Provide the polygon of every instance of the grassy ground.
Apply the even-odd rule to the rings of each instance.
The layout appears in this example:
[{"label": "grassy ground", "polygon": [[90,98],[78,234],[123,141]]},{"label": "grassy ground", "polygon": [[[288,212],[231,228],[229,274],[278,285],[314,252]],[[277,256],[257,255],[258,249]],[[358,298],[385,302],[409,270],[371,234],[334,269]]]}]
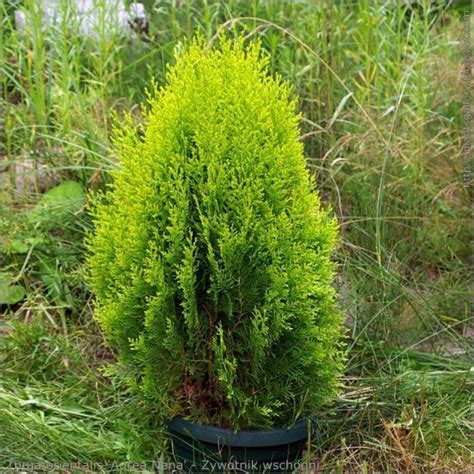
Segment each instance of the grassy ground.
[{"label": "grassy ground", "polygon": [[[343,1],[286,2],[274,0],[146,2],[151,27],[139,40],[101,34],[92,40],[78,34],[73,21],[42,31],[31,1],[2,4],[1,86],[2,132],[0,243],[0,301],[3,314],[2,454],[1,469],[6,471],[12,462],[77,462],[118,463],[161,459],[162,451],[152,417],[143,417],[145,407],[104,369],[113,358],[92,318],[92,300],[84,281],[84,233],[91,227],[86,210],[86,191],[103,186],[116,162],[109,141],[113,111],[132,110],[137,123],[141,120],[139,104],[151,79],[163,84],[166,66],[179,39],[200,29],[211,43],[219,35],[244,33],[250,38],[260,38],[271,56],[271,68],[293,83],[303,114],[301,139],[325,201],[333,206],[341,225],[342,239],[337,256],[340,266],[337,283],[348,326],[349,361],[340,398],[320,420],[320,429],[311,453],[324,471],[472,472],[470,439],[472,378],[470,374],[473,333],[470,317],[470,195],[468,167],[461,154],[462,124],[462,98],[463,12],[469,9],[469,2],[419,2],[411,8],[404,2]],[[32,19],[26,38],[19,37],[12,26],[13,9],[23,2]]]}]

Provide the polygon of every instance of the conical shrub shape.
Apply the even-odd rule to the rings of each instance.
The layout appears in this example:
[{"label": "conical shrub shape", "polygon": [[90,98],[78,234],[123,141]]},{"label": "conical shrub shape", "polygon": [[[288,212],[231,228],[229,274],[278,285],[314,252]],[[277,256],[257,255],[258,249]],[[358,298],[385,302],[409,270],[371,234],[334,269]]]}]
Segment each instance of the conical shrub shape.
[{"label": "conical shrub shape", "polygon": [[194,421],[238,429],[260,429],[289,425],[303,415],[314,413],[335,393],[342,364],[340,341],[341,320],[334,303],[332,254],[337,234],[335,221],[321,207],[303,156],[294,101],[289,100],[289,86],[267,73],[267,61],[255,43],[245,48],[241,41],[223,41],[219,48],[209,49],[198,39],[176,54],[176,65],[169,69],[166,86],[152,97],[144,131],[128,126],[115,137],[122,169],[114,174],[113,186],[94,206],[95,233],[89,238],[91,284],[97,299],[96,316],[111,345],[117,347],[121,362],[130,370],[132,381],[165,417],[190,416]]}]

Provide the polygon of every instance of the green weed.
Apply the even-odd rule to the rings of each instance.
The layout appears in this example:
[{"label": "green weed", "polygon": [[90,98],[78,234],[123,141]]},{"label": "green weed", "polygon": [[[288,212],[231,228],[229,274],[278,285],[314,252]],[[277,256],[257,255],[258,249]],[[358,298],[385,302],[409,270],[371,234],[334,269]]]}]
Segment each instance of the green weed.
[{"label": "green weed", "polygon": [[21,287],[15,298],[1,302],[4,320],[2,406],[3,435],[2,470],[12,461],[84,461],[117,462],[159,459],[163,450],[156,442],[159,423],[149,425],[140,418],[141,406],[114,377],[104,377],[100,369],[114,356],[102,346],[102,335],[91,320],[92,302],[83,278],[84,252],[83,237],[90,224],[84,206],[73,207],[64,200],[57,211],[35,212],[46,192],[65,182],[77,182],[82,192],[103,187],[116,163],[109,141],[113,112],[130,111],[138,125],[143,117],[137,104],[145,98],[144,86],[154,80],[161,85],[176,42],[199,31],[212,43],[220,35],[258,37],[271,56],[270,68],[292,83],[303,113],[301,139],[324,200],[333,205],[344,239],[338,250],[339,276],[338,288],[349,331],[349,361],[342,395],[330,413],[321,414],[319,432],[311,454],[324,471],[407,471],[473,471],[469,449],[472,341],[470,314],[470,189],[463,186],[462,139],[462,14],[470,9],[468,2],[358,2],[327,0],[300,2],[276,0],[145,2],[151,27],[140,40],[102,34],[93,40],[77,33],[77,25],[69,20],[43,31],[32,0],[21,3],[32,20],[24,38],[13,27],[13,11],[20,1],[0,5],[2,42],[0,46],[2,127],[0,187],[1,269],[3,288]]}]

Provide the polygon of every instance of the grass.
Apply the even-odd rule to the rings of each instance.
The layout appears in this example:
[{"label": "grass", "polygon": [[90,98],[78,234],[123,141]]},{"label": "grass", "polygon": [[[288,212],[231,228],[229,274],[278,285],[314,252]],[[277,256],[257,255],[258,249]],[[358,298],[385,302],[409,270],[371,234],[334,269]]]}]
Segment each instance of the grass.
[{"label": "grass", "polygon": [[[462,12],[469,10],[469,2],[357,2],[339,1],[291,2],[276,0],[145,2],[151,27],[146,37],[130,39],[107,34],[105,19],[96,38],[80,36],[73,20],[42,30],[33,0],[2,5],[1,86],[2,134],[0,244],[3,351],[2,417],[3,427],[2,470],[11,469],[13,463],[95,462],[97,471],[105,470],[107,465],[164,459],[157,419],[106,368],[113,357],[92,318],[92,300],[84,281],[84,234],[90,227],[84,192],[104,186],[116,162],[109,140],[113,113],[131,110],[137,123],[143,119],[138,105],[145,97],[144,89],[155,79],[161,85],[176,42],[200,30],[211,43],[218,35],[242,33],[260,39],[271,56],[271,68],[293,83],[303,115],[301,131],[309,166],[315,174],[325,202],[332,205],[341,225],[342,239],[337,256],[340,269],[337,284],[343,309],[347,315],[349,359],[341,396],[320,419],[320,430],[309,453],[324,471],[471,472],[472,324],[470,320],[470,287],[471,191],[464,181],[470,177],[462,160]],[[31,20],[24,38],[13,27],[13,10],[22,4]],[[80,186],[71,185],[51,194],[51,189],[72,181]]]}]

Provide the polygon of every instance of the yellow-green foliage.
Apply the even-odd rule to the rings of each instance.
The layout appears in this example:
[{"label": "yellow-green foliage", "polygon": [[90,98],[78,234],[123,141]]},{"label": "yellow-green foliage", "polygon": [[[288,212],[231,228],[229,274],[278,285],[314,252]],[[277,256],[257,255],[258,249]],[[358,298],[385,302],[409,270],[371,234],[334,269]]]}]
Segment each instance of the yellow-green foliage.
[{"label": "yellow-green foliage", "polygon": [[332,283],[334,266],[329,259],[336,241],[336,224],[321,207],[304,159],[294,101],[289,100],[289,86],[266,72],[267,61],[255,43],[245,48],[241,41],[224,41],[219,48],[208,49],[201,41],[195,41],[176,54],[176,65],[170,68],[166,86],[152,97],[143,136],[130,125],[117,135],[121,169],[115,173],[113,186],[94,207],[95,234],[89,239],[91,283],[97,299],[96,316],[111,345],[118,347],[120,358],[133,374],[134,382],[166,418],[180,414],[201,422],[236,428],[264,428],[289,424],[297,418],[315,412],[335,393],[342,364],[340,343],[341,319],[335,307]]}]

